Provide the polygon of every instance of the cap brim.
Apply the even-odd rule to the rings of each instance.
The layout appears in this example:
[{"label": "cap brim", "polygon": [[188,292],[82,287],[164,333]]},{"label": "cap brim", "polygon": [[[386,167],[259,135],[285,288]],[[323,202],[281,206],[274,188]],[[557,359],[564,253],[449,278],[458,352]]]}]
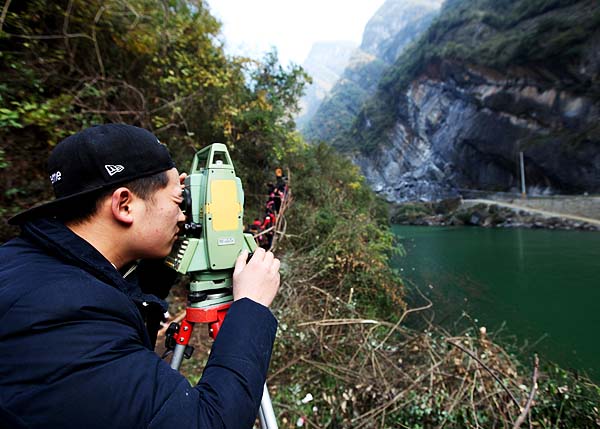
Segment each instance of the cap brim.
[{"label": "cap brim", "polygon": [[8,223],[11,225],[21,225],[26,222],[35,219],[43,217],[51,217],[55,216],[70,205],[74,204],[80,197],[105,189],[105,186],[95,188],[86,190],[82,192],[65,197],[42,203],[23,211],[8,219]]}]

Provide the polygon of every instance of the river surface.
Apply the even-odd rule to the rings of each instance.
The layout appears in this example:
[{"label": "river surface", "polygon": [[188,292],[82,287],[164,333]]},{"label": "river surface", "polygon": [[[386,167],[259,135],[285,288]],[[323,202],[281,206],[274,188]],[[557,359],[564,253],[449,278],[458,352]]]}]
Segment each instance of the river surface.
[{"label": "river surface", "polygon": [[[558,363],[563,367],[584,371],[596,381],[600,381],[600,233],[592,232],[515,229],[493,229],[470,227],[424,227],[395,225],[393,231],[405,248],[406,256],[394,258],[393,264],[407,281],[408,290],[417,287],[434,301],[435,320],[443,325],[450,326],[460,319],[464,310],[477,326],[486,326],[488,331],[502,328],[501,334],[508,338],[515,335],[517,344],[522,346],[528,343],[527,354],[540,353],[540,358]],[[412,306],[419,304],[416,298]]]}]

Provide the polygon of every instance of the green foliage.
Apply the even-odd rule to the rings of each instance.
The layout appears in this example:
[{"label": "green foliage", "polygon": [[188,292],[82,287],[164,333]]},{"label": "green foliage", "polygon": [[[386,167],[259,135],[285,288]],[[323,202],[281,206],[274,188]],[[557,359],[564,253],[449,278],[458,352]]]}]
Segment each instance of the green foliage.
[{"label": "green foliage", "polygon": [[242,70],[246,89],[235,94],[237,105],[229,107],[218,128],[223,130],[223,137],[230,146],[232,155],[235,159],[246,160],[237,167],[241,176],[245,178],[245,186],[251,194],[264,194],[264,184],[271,179],[273,169],[281,164],[285,153],[293,153],[301,143],[293,121],[293,115],[298,109],[297,103],[301,95],[308,76],[299,66],[292,66],[287,71],[278,62],[276,52],[271,52],[260,62],[246,60]]},{"label": "green foliage", "polygon": [[392,218],[393,222],[398,223],[409,223],[416,220],[426,216],[432,216],[435,212],[432,207],[432,203],[425,203],[417,202],[415,203],[406,203],[399,205],[392,210]]},{"label": "green foliage", "polygon": [[23,127],[19,120],[19,116],[18,112],[10,109],[4,108],[0,108],[0,127],[6,127],[21,128]]},{"label": "green foliage", "polygon": [[[19,171],[20,175],[3,175],[0,185],[0,206],[5,207],[4,216],[9,216],[23,208],[51,197],[45,170],[46,159],[53,146],[67,135],[88,126],[110,122],[124,122],[152,130],[169,148],[181,170],[187,169],[196,150],[217,140],[227,144],[250,194],[263,192],[265,179],[280,162],[287,147],[299,144],[291,117],[308,76],[299,67],[283,68],[278,64],[276,52],[270,53],[262,60],[226,57],[219,39],[220,23],[210,15],[203,1],[171,0],[68,0],[55,1],[33,0],[26,2],[11,2],[0,35],[0,138],[4,152],[3,161]],[[0,234],[4,239],[15,234],[16,230],[2,230]],[[20,192],[7,193],[10,188]]]},{"label": "green foliage", "polygon": [[3,169],[9,166],[9,164],[6,160],[5,156],[6,156],[5,150],[0,148],[0,169]]},{"label": "green foliage", "polygon": [[544,376],[539,384],[538,394],[535,406],[532,410],[532,419],[538,422],[540,428],[596,428],[600,426],[600,412],[598,407],[600,403],[600,387],[584,377],[579,377],[555,365],[549,365]]},{"label": "green foliage", "polygon": [[389,257],[402,249],[395,242],[388,225],[387,207],[375,197],[357,168],[332,148],[323,143],[312,146],[307,146],[304,151],[295,154],[293,158],[288,160],[294,171],[293,191],[297,198],[289,213],[290,221],[296,232],[288,244],[310,261],[311,270],[319,273],[318,277],[321,281],[334,282],[335,293],[347,295],[352,287],[358,304],[366,312],[378,312],[386,308],[390,315],[396,314],[403,305],[403,290],[397,274],[389,268]]}]

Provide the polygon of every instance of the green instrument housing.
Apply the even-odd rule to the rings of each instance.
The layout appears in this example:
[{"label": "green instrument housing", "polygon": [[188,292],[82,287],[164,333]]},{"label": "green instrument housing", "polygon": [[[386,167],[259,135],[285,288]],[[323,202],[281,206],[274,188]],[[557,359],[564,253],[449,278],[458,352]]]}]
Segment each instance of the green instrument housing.
[{"label": "green instrument housing", "polygon": [[185,186],[191,198],[186,208],[187,228],[186,233],[177,240],[165,263],[180,273],[191,275],[190,296],[201,296],[205,298],[197,302],[190,302],[191,307],[205,308],[232,300],[232,274],[236,259],[243,249],[253,251],[257,246],[251,234],[244,234],[243,217],[244,194],[240,180],[237,176],[226,146],[220,143],[213,143],[195,154],[190,172],[185,181]]}]

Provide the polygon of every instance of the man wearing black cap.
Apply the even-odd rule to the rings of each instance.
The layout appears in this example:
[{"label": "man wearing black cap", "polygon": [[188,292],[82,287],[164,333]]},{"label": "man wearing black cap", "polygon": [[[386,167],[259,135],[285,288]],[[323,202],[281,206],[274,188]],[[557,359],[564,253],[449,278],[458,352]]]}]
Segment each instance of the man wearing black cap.
[{"label": "man wearing black cap", "polygon": [[55,148],[48,162],[49,174],[57,199],[14,216],[9,222],[21,225],[22,235],[0,247],[0,427],[89,428],[180,427],[217,428],[251,428],[260,403],[277,323],[268,308],[279,288],[279,261],[270,253],[259,249],[246,265],[247,254],[240,255],[234,269],[234,301],[217,338],[201,379],[194,388],[155,354],[142,317],[143,309],[149,307],[165,308],[164,301],[118,271],[140,258],[163,258],[170,252],[184,216],[180,209],[183,175],[179,175],[165,147],[148,131],[128,125],[110,124],[87,129],[66,139]]}]

